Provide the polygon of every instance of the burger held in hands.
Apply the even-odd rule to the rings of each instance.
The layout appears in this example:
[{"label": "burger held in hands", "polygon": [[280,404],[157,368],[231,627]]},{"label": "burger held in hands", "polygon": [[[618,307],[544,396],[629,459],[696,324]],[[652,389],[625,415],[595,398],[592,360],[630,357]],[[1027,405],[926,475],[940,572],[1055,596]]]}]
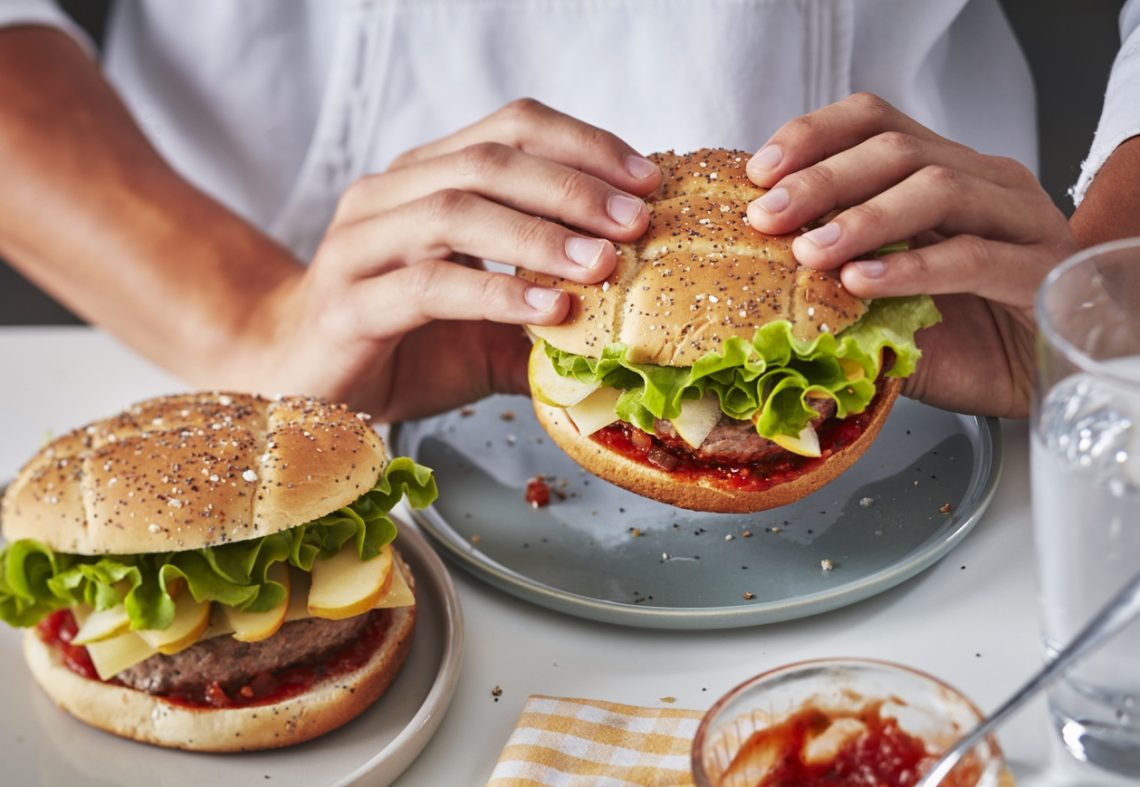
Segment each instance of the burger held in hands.
[{"label": "burger held in hands", "polygon": [[765,193],[744,174],[748,154],[739,151],[703,150],[684,155],[669,153],[650,156],[662,168],[663,184],[647,199],[651,217],[647,231],[636,243],[619,245],[617,268],[598,286],[522,271],[518,274],[542,286],[565,289],[572,297],[568,320],[556,326],[528,326],[535,340],[528,373],[537,417],[557,444],[590,472],[636,493],[681,507],[705,511],[750,512],[787,504],[817,489],[851,466],[874,440],[900,390],[900,379],[913,371],[920,355],[914,333],[940,320],[932,300],[925,296],[864,301],[846,291],[836,277],[797,265],[790,248],[795,235],[768,236],[748,226],[747,203]]},{"label": "burger held in hands", "polygon": [[415,625],[414,576],[393,545],[397,528],[387,513],[406,495],[411,505],[426,506],[437,494],[431,472],[406,458],[386,459],[382,442],[362,415],[317,399],[286,397],[274,400],[239,394],[189,394],[149,400],[55,439],[30,459],[10,486],[0,508],[6,545],[0,554],[0,619],[25,628],[24,653],[35,679],[58,705],[88,724],[134,740],[191,750],[234,751],[286,746],[324,734],[363,712],[385,692],[408,656]]}]

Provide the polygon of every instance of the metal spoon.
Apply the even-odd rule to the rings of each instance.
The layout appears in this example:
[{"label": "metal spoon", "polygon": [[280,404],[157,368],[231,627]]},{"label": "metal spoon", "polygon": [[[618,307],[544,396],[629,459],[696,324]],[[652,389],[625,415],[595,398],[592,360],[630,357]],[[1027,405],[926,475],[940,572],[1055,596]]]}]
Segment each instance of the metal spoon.
[{"label": "metal spoon", "polygon": [[995,728],[1027,701],[1058,678],[1074,662],[1086,656],[1129,624],[1140,612],[1140,573],[1137,573],[1096,615],[1084,629],[1062,651],[1027,682],[998,709],[981,722],[938,760],[916,787],[937,787],[966,753],[975,747]]}]

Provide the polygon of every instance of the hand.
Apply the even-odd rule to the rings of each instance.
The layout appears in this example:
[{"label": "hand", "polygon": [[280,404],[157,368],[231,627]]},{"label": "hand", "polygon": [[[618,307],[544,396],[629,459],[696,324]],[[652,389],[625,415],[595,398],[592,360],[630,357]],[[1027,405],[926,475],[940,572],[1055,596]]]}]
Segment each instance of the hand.
[{"label": "hand", "polygon": [[363,178],[344,194],[334,219],[309,268],[272,298],[268,352],[258,353],[258,388],[314,392],[364,408],[383,421],[431,414],[496,392],[527,392],[525,361],[530,345],[519,324],[558,324],[570,308],[566,293],[529,285],[515,276],[485,270],[478,260],[489,259],[583,282],[601,282],[617,264],[613,241],[630,241],[644,233],[649,215],[640,197],[655,189],[661,176],[657,168],[616,137],[529,100],[521,100],[450,136],[402,155],[386,173]]},{"label": "hand", "polygon": [[[794,241],[793,250],[800,263],[821,270],[837,270],[846,288],[859,297],[870,298],[928,293],[934,295],[944,320],[917,335],[925,356],[904,386],[904,394],[940,407],[979,414],[1026,417],[1033,378],[1033,297],[1046,272],[1077,247],[1066,220],[1028,169],[1010,159],[984,155],[935,134],[874,95],[857,94],[783,125],[747,164],[751,179],[770,190],[748,207],[750,224],[765,233],[788,233],[834,210],[840,211],[831,220]],[[876,249],[903,239],[914,239],[914,248],[873,259]]]},{"label": "hand", "polygon": [[328,395],[390,420],[435,412],[498,390],[524,391],[527,344],[518,323],[558,323],[568,311],[568,295],[485,270],[475,261],[486,257],[584,282],[598,282],[612,270],[617,258],[611,240],[630,241],[643,233],[649,217],[641,200],[661,179],[657,168],[613,136],[528,100],[514,102],[473,126],[402,156],[388,172],[364,179],[350,188],[309,267],[242,217],[185,180],[156,152],[89,56],[66,35],[37,26],[0,30],[0,155],[6,186],[0,190],[0,246],[6,259],[88,319],[196,387]]}]

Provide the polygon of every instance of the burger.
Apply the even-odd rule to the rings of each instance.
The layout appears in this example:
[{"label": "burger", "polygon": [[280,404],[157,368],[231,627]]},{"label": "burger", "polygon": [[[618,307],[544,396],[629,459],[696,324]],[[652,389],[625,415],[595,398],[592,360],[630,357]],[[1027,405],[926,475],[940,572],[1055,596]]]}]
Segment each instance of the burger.
[{"label": "burger", "polygon": [[534,343],[528,367],[536,415],[554,441],[587,470],[633,492],[684,508],[721,512],[754,512],[790,503],[816,490],[850,467],[873,441],[919,356],[914,333],[941,318],[928,296],[863,300],[850,294],[835,276],[797,265],[790,247],[796,235],[769,236],[748,226],[746,205],[765,192],[746,177],[744,151],[706,149],[683,155],[668,153],[651,156],[663,171],[662,185],[648,198],[649,228],[636,243],[618,245],[616,269],[598,286],[522,271],[519,275],[541,286],[560,288],[572,295],[569,317],[557,326],[527,326]]},{"label": "burger", "polygon": [[310,739],[344,724],[376,702],[407,659],[415,624],[414,576],[392,543],[398,533],[388,513],[405,495],[413,506],[425,506],[437,496],[431,472],[406,458],[386,459],[383,444],[363,415],[318,399],[291,397],[270,400],[246,394],[194,393],[153,399],[50,441],[20,470],[0,504],[5,547],[0,552],[0,619],[25,628],[24,654],[35,680],[58,705],[82,721],[121,736],[162,746],[217,752],[281,747]]}]

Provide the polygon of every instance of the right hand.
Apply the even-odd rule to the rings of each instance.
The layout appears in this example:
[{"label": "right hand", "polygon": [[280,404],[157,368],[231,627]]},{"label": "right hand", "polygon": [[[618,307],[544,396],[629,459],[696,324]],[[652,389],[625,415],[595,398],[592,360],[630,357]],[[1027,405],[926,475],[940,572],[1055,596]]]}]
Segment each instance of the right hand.
[{"label": "right hand", "polygon": [[530,100],[518,100],[464,130],[401,155],[386,172],[361,179],[346,192],[310,267],[267,297],[266,321],[260,321],[260,346],[237,367],[252,388],[322,395],[366,410],[383,421],[435,413],[495,392],[527,392],[525,361],[529,346],[519,324],[556,324],[566,317],[570,301],[564,292],[532,286],[512,275],[486,271],[479,260],[489,259],[582,282],[599,282],[612,272],[617,257],[612,241],[633,241],[645,231],[649,217],[641,197],[653,190],[661,178],[657,168],[616,137]]},{"label": "right hand", "polygon": [[[925,357],[904,384],[903,393],[938,407],[977,414],[1024,418],[1028,413],[1034,361],[1034,294],[1049,270],[1077,247],[1066,219],[1030,171],[1013,160],[983,154],[942,137],[874,95],[857,94],[782,125],[747,166],[751,179],[770,190],[748,208],[750,223],[759,230],[779,234],[794,232],[812,219],[838,211],[826,224],[794,240],[793,251],[800,263],[818,270],[834,270],[850,292],[865,299],[931,293],[942,312],[944,321],[916,335]],[[905,237],[917,240],[913,248],[874,258],[874,250]]]}]

